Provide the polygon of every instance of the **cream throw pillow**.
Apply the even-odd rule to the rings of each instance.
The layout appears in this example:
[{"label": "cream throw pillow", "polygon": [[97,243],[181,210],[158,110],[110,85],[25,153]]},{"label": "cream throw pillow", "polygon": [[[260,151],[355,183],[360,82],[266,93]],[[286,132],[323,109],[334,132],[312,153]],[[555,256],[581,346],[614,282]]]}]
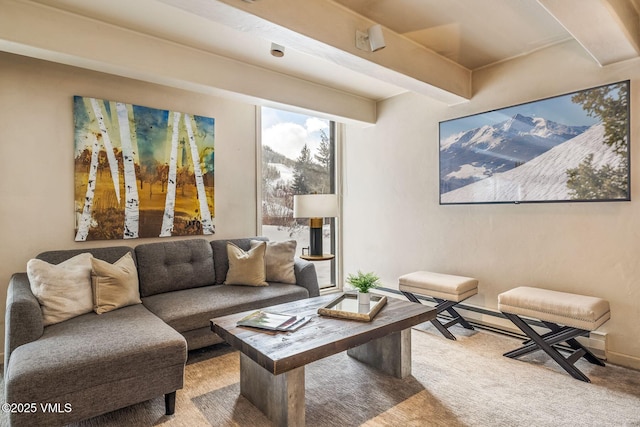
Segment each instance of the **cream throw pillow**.
[{"label": "cream throw pillow", "polygon": [[111,264],[105,261],[94,258],[91,260],[92,268],[91,279],[93,291],[93,310],[98,314],[102,314],[123,307],[141,303],[137,270],[131,254],[127,253],[115,263]]},{"label": "cream throw pillow", "polygon": [[31,290],[41,306],[44,326],[55,324],[92,311],[93,307],[91,284],[91,261],[94,257],[89,253],[81,253],[59,264],[51,264],[39,259],[30,259],[27,264],[27,273],[30,283]]},{"label": "cream throw pillow", "polygon": [[[280,242],[267,242],[267,246],[265,256],[266,281],[271,282],[277,282],[289,284],[296,284],[296,280],[294,266],[294,260],[297,243],[295,240]],[[252,248],[263,242],[252,240],[251,245]]]},{"label": "cream throw pillow", "polygon": [[229,260],[229,269],[224,283],[227,285],[267,286],[265,268],[265,262],[266,242],[257,245],[247,252],[230,242],[227,242],[227,252]]}]

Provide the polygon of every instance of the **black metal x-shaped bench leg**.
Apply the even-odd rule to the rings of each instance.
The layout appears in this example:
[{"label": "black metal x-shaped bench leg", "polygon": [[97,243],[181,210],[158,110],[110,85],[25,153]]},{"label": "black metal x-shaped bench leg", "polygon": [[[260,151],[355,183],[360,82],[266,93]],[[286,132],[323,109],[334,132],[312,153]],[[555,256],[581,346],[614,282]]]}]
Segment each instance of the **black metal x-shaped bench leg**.
[{"label": "black metal x-shaped bench leg", "polygon": [[437,309],[437,313],[442,313],[440,312],[446,311],[452,316],[452,320],[443,325],[447,328],[455,324],[459,323],[463,328],[471,330],[475,330],[453,307],[458,304],[458,302],[434,298],[434,300],[438,303],[435,308]]},{"label": "black metal x-shaped bench leg", "polygon": [[[544,351],[566,371],[573,377],[586,382],[590,382],[589,378],[573,365],[582,357],[593,363],[604,367],[604,363],[599,359],[590,351],[580,344],[575,338],[579,336],[587,334],[589,331],[576,328],[566,327],[562,327],[550,322],[543,322],[552,331],[544,335],[540,335],[529,326],[525,321],[515,314],[507,313],[502,313],[509,319],[531,339],[525,342],[525,345],[517,349],[504,353],[504,356],[514,358],[527,354],[540,349]],[[553,346],[562,342],[566,342],[574,351],[570,356],[566,358]]]},{"label": "black metal x-shaped bench leg", "polygon": [[[583,357],[591,363],[601,366],[605,366],[604,362],[596,356],[589,350],[583,346],[576,340],[576,339],[572,338],[565,341],[571,348],[577,351],[583,350],[585,353]],[[564,328],[556,324],[551,322],[543,321],[542,323],[549,329],[551,330],[551,333],[564,329]],[[584,331],[587,332],[585,335],[587,335],[588,331]]]},{"label": "black metal x-shaped bench leg", "polygon": [[[436,314],[446,311],[452,316],[453,319],[443,324],[439,320],[434,318],[431,322],[445,337],[452,340],[456,340],[456,338],[448,329],[449,327],[458,323],[466,329],[474,330],[474,328],[453,308],[458,302],[434,298],[437,303],[436,307]],[[411,292],[401,291],[411,302],[420,303],[419,299]]]}]

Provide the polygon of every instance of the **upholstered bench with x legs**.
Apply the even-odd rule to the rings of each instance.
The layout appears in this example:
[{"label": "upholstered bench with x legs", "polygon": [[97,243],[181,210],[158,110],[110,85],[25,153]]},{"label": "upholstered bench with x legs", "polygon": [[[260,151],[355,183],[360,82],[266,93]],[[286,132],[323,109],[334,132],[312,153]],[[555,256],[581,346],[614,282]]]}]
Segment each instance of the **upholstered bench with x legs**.
[{"label": "upholstered bench with x legs", "polygon": [[[610,318],[610,310],[608,301],[600,298],[529,287],[518,287],[498,295],[498,309],[530,338],[522,347],[505,353],[504,356],[515,358],[539,350],[543,350],[566,371],[575,378],[586,382],[590,382],[589,378],[576,367],[575,363],[582,357],[593,364],[605,366],[603,362],[575,339],[597,329]],[[541,336],[520,316],[539,320],[551,331]],[[557,345],[564,342],[573,350],[567,358],[559,352]]]},{"label": "upholstered bench with x legs", "polygon": [[432,298],[438,303],[435,307],[438,314],[447,311],[453,319],[443,324],[436,318],[430,321],[447,339],[456,340],[455,336],[448,330],[449,327],[459,323],[464,328],[473,330],[473,328],[454,308],[458,303],[478,293],[478,280],[473,278],[422,271],[418,271],[404,275],[399,278],[399,289],[411,302],[421,303],[416,295],[424,295]]}]

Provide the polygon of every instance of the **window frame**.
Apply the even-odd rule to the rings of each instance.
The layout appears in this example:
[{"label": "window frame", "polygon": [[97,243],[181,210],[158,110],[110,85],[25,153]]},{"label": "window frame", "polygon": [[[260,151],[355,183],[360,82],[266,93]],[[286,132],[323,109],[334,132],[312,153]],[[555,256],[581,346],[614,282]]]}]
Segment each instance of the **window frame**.
[{"label": "window frame", "polygon": [[[329,120],[329,140],[332,145],[334,158],[330,170],[331,177],[330,184],[330,191],[338,196],[339,217],[330,218],[326,221],[332,229],[330,244],[331,253],[335,255],[333,260],[327,261],[312,261],[316,263],[330,262],[332,286],[320,288],[320,295],[342,291],[344,287],[342,269],[343,265],[342,248],[342,232],[340,219],[342,215],[342,166],[344,125],[334,120],[321,117],[322,119]],[[262,106],[256,106],[256,156],[255,160],[256,172],[256,235],[263,235],[262,196],[263,192],[262,185],[262,114]],[[309,114],[273,107],[268,107],[314,117],[318,117]]]}]

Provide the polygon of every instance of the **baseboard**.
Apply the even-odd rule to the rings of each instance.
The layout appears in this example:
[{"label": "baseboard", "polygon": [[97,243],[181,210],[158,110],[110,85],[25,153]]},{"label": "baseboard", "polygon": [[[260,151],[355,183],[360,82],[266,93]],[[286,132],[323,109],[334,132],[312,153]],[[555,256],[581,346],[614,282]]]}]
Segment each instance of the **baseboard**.
[{"label": "baseboard", "polygon": [[610,363],[624,367],[629,368],[636,370],[640,370],[640,358],[619,353],[611,351],[607,351],[608,359],[607,359]]}]

